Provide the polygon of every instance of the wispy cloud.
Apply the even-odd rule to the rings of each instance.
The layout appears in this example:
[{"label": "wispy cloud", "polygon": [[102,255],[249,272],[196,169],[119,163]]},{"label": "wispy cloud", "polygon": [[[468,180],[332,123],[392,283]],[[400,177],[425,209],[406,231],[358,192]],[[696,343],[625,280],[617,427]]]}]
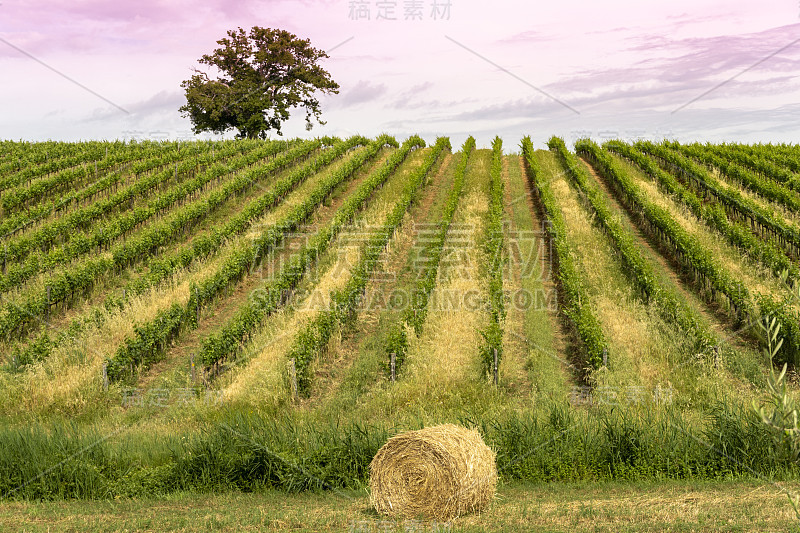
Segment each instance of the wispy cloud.
[{"label": "wispy cloud", "polygon": [[[139,118],[150,115],[156,115],[173,114],[177,113],[179,107],[185,103],[185,98],[182,93],[175,91],[161,91],[151,96],[134,103],[126,104],[126,108],[130,113],[132,119]],[[98,108],[82,120],[85,122],[103,121],[114,117],[114,113],[110,110],[105,108]]]},{"label": "wispy cloud", "polygon": [[345,91],[339,102],[344,106],[353,106],[376,100],[387,93],[387,86],[382,83],[376,83],[366,80],[359,80],[353,87]]}]

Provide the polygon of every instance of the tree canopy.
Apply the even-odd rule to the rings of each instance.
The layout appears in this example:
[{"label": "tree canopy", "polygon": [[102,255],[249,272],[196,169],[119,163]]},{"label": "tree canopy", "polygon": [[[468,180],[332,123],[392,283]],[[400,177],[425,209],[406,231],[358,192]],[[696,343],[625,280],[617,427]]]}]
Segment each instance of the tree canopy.
[{"label": "tree canopy", "polygon": [[331,79],[330,74],[317,63],[322,59],[330,57],[323,51],[312,47],[308,39],[301,39],[288,31],[255,26],[248,33],[242,28],[226,32],[228,36],[216,42],[221,46],[211,53],[202,56],[199,63],[215,67],[220,75],[212,79],[207,73],[195,68],[192,77],[182,82],[187,102],[180,110],[184,116],[191,119],[195,133],[210,131],[221,133],[235,127],[238,131],[238,137],[265,138],[269,130],[275,130],[280,136],[282,122],[289,120],[291,108],[302,107],[306,112],[306,129],[313,128],[312,118],[322,125],[320,104],[314,93],[318,90],[324,93],[338,93],[339,85]]}]

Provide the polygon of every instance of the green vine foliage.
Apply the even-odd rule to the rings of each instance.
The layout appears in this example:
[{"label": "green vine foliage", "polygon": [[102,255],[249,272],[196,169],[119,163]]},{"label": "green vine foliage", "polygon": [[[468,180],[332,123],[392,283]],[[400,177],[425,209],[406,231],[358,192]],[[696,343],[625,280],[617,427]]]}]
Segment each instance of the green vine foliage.
[{"label": "green vine foliage", "polygon": [[[422,165],[415,170],[407,181],[405,187],[383,225],[381,230],[375,234],[365,246],[360,260],[344,288],[331,294],[334,310],[321,312],[303,331],[291,348],[288,357],[294,360],[297,375],[298,389],[301,394],[308,395],[311,389],[313,377],[312,362],[324,352],[331,335],[337,327],[345,328],[353,323],[356,316],[358,305],[363,295],[372,270],[403,219],[408,209],[416,199],[428,175],[434,168],[443,150],[450,148],[449,138],[439,138],[433,148],[427,155]],[[410,149],[415,146],[424,147],[424,141],[415,135],[404,143],[404,148]]]},{"label": "green vine foliage", "polygon": [[[75,207],[84,201],[90,200],[97,201],[112,196],[121,183],[129,180],[135,183],[148,179],[148,173],[189,158],[199,158],[209,148],[206,143],[139,143],[123,144],[115,142],[100,148],[96,153],[99,157],[105,147],[107,155],[103,157],[111,161],[94,160],[98,163],[98,179],[82,188],[66,189],[59,194],[42,198],[37,202],[26,202],[25,209],[12,213],[5,213],[0,223],[0,234],[5,240],[28,226],[52,214]],[[7,185],[31,182],[38,166],[34,166],[24,169],[30,171],[27,176],[17,181],[13,175],[0,180],[0,195],[5,188],[3,184]],[[218,141],[221,146],[230,141]]]},{"label": "green vine foliage", "polygon": [[[367,150],[355,156],[323,180],[305,200],[296,206],[275,226],[271,227],[254,240],[252,244],[234,249],[215,273],[197,286],[192,287],[189,299],[185,305],[175,304],[168,309],[159,313],[148,325],[140,326],[133,338],[128,338],[107,363],[109,378],[115,380],[123,378],[131,369],[141,365],[145,367],[160,359],[170,341],[178,336],[182,330],[196,327],[198,313],[229,287],[243,278],[270,251],[284,239],[285,235],[303,223],[328,196],[336,186],[355,174],[365,162],[375,157],[384,145],[396,145],[396,141],[388,136],[382,136],[368,145]],[[200,360],[209,365],[214,363],[224,354],[233,353],[263,315],[261,307],[246,306],[234,318],[234,324],[223,329],[222,334],[206,340],[201,349]],[[286,284],[290,279],[299,280],[299,275],[288,277],[289,273],[302,270],[306,265],[289,264],[278,280]],[[284,287],[277,286],[277,294],[283,294]],[[163,327],[151,327],[155,322],[160,322]],[[356,138],[353,143],[361,143],[364,139]]]},{"label": "green vine foliage", "polygon": [[774,221],[774,215],[764,212],[754,204],[736,201],[730,203],[730,207],[726,208],[723,200],[709,202],[706,198],[701,199],[694,190],[684,185],[674,176],[658,167],[653,160],[637,149],[619,141],[610,141],[604,144],[604,148],[629,160],[654,179],[662,189],[689,208],[697,217],[716,229],[731,243],[772,271],[776,275],[780,275],[783,271],[787,271],[789,280],[793,283],[800,279],[800,270],[783,249],[772,241],[762,239],[756,229],[759,215]]},{"label": "green vine foliage", "polygon": [[[298,185],[318,171],[344,155],[347,151],[370,142],[367,138],[356,136],[344,141],[332,138],[322,138],[320,142],[331,147],[271,185],[263,195],[252,201],[242,210],[223,225],[214,227],[208,232],[192,240],[191,244],[169,255],[152,257],[148,263],[148,269],[128,284],[122,295],[114,294],[107,297],[104,305],[108,309],[122,309],[128,299],[135,295],[140,294],[166,279],[179,269],[187,267],[193,262],[216,252],[230,238],[247,230],[256,219],[269,209],[277,205]],[[50,340],[46,330],[40,336],[35,343],[27,347],[18,354],[18,360],[24,363],[45,359],[52,349],[67,337],[60,336],[56,339]],[[294,150],[275,156],[271,161],[254,167],[250,172],[250,176],[269,175],[298,157],[308,155],[304,147],[303,152],[292,153]],[[312,148],[319,143],[314,142],[307,145]]]},{"label": "green vine foliage", "polygon": [[409,304],[399,320],[391,326],[387,335],[385,347],[386,361],[386,370],[390,371],[391,357],[395,355],[395,371],[397,375],[404,364],[409,344],[408,333],[409,328],[417,335],[421,334],[427,313],[429,298],[435,286],[443,247],[464,187],[467,166],[475,147],[475,139],[470,135],[461,147],[461,156],[456,164],[453,183],[450,190],[438,224],[438,231],[433,239],[429,241],[421,255],[427,259],[426,267],[411,293]]},{"label": "green vine foliage", "polygon": [[[110,251],[110,257],[106,255],[88,258],[65,269],[48,281],[47,287],[38,290],[19,303],[10,303],[5,306],[6,313],[0,319],[0,338],[10,338],[13,333],[23,331],[25,327],[48,313],[51,306],[59,304],[67,306],[78,296],[88,293],[92,288],[106,273],[120,271],[129,266],[139,263],[155,254],[159,248],[187,234],[191,228],[217,209],[232,195],[249,187],[265,172],[270,173],[282,167],[277,158],[264,166],[259,166],[237,175],[223,186],[203,198],[172,211],[169,216],[149,226],[134,237],[116,244]],[[213,167],[195,179],[206,183],[222,176],[233,169],[225,165]],[[237,164],[243,166],[248,162],[255,163],[261,158],[256,151],[248,154],[249,158]]]},{"label": "green vine foliage", "polygon": [[[129,145],[119,148],[103,143],[96,143],[92,149],[70,158],[53,160],[39,166],[25,168],[15,174],[4,177],[0,186],[1,191],[0,202],[4,216],[23,209],[28,205],[58,195],[67,188],[97,180],[101,174],[142,158],[148,147],[163,152],[163,148],[158,144],[149,144],[144,147],[140,145]],[[112,147],[110,155],[106,149]]]},{"label": "green vine foliage", "polygon": [[[523,156],[531,188],[537,196],[549,221],[547,228],[549,239],[552,243],[557,265],[558,278],[563,314],[572,325],[581,350],[581,354],[585,365],[591,369],[600,368],[603,364],[604,355],[613,360],[613,354],[609,354],[609,346],[596,315],[592,308],[591,299],[586,290],[580,269],[575,260],[576,252],[566,237],[566,226],[561,210],[549,184],[539,166],[534,154],[533,146],[529,136],[522,139]],[[563,146],[563,140],[553,136],[547,145],[553,150],[558,150],[559,146]]]},{"label": "green vine foliage", "polygon": [[[663,166],[684,182],[687,187],[692,189],[707,203],[711,199],[719,203],[721,208],[729,218],[740,222],[763,240],[770,241],[782,249],[791,257],[800,258],[800,233],[797,229],[782,222],[773,210],[761,206],[735,189],[726,189],[703,167],[667,145],[658,145],[647,142],[638,142],[634,147],[652,156]],[[727,164],[718,159],[712,160],[724,168]]]},{"label": "green vine foliage", "polygon": [[503,287],[503,275],[505,263],[504,248],[503,217],[503,205],[504,185],[501,177],[503,152],[502,147],[502,141],[499,137],[495,137],[492,147],[492,159],[490,169],[490,182],[488,219],[486,224],[485,253],[488,260],[488,286],[490,322],[486,329],[480,332],[484,341],[480,350],[480,357],[484,368],[488,375],[492,376],[496,357],[498,368],[503,354],[503,326],[506,314]]},{"label": "green vine foliage", "polygon": [[[256,156],[267,157],[277,152],[281,146],[277,143],[264,143],[260,146],[243,146],[239,151],[233,143],[214,151],[208,150],[198,154],[187,150],[176,152],[169,151],[141,166],[141,161],[131,171],[136,177],[133,183],[107,197],[70,211],[62,217],[47,222],[30,233],[10,238],[5,245],[4,256],[7,262],[15,262],[23,260],[33,251],[45,252],[58,243],[67,242],[76,235],[93,228],[100,218],[173,181],[172,189],[183,186],[183,178],[189,178],[197,186],[203,186],[210,180],[219,177],[212,169],[216,167],[224,168],[223,160],[232,158],[227,162],[234,165],[240,161],[244,164],[252,164],[255,160],[247,158],[257,149]],[[162,167],[160,171],[147,173],[155,167]],[[84,194],[80,200],[87,199]]]},{"label": "green vine foliage", "polygon": [[694,144],[690,147],[712,152],[726,161],[751,170],[763,177],[771,180],[791,190],[800,191],[800,180],[796,174],[800,169],[800,161],[795,157],[789,157],[773,147],[762,145],[747,146],[743,145],[727,144],[714,145],[708,144],[704,145]]},{"label": "green vine foliage", "polygon": [[[623,227],[619,219],[615,217],[609,206],[605,195],[593,181],[586,170],[575,157],[564,149],[561,155],[568,169],[568,173],[579,189],[584,194],[596,215],[598,221],[617,249],[626,267],[626,272],[646,301],[657,306],[662,316],[676,325],[694,340],[695,353],[709,353],[717,344],[714,335],[698,314],[659,282],[651,264],[644,257],[632,234]],[[615,182],[625,172],[611,157],[591,140],[584,139],[576,142],[576,153],[586,157],[601,176],[610,182]]]},{"label": "green vine foliage", "polygon": [[[27,256],[26,261],[11,266],[5,276],[0,277],[0,292],[17,285],[43,270],[51,270],[93,251],[102,251],[134,231],[147,221],[184,203],[188,205],[203,205],[202,200],[190,200],[212,181],[220,179],[220,171],[231,176],[220,190],[212,193],[208,208],[199,210],[197,216],[204,218],[213,212],[215,208],[232,195],[241,194],[258,182],[258,178],[269,175],[289,162],[306,156],[320,146],[319,140],[301,144],[266,165],[259,165],[257,161],[277,154],[277,143],[273,143],[270,150],[252,152],[246,157],[236,157],[223,166],[218,166],[219,172],[205,172],[196,178],[180,184],[157,196],[146,206],[135,208],[88,233],[77,232],[70,238],[61,238],[68,242],[46,253],[38,251]],[[190,226],[184,226],[184,232],[173,233],[172,235],[184,235]],[[243,168],[250,166],[249,170],[241,172]],[[134,250],[134,256],[139,257]]]},{"label": "green vine foliage", "polygon": [[[206,367],[232,358],[262,320],[283,305],[301,280],[308,267],[316,262],[343,228],[365,204],[375,189],[382,185],[405,158],[412,145],[407,144],[388,158],[383,166],[373,173],[347,198],[342,206],[335,212],[332,220],[315,234],[306,245],[293,255],[275,279],[270,281],[257,292],[258,296],[240,308],[236,315],[219,332],[206,338],[201,346],[200,359]],[[324,199],[343,178],[330,175],[326,183],[322,183],[307,201],[303,213],[287,216],[284,223],[296,228],[299,215],[304,219],[311,214],[314,207]],[[397,145],[395,139],[384,135],[375,143]],[[282,238],[283,232],[276,228],[272,238]],[[349,172],[354,174],[363,163],[357,163]]]},{"label": "green vine foliage", "polygon": [[[666,211],[652,204],[630,179],[620,179],[615,182],[619,188],[622,199],[630,204],[634,212],[638,213],[645,228],[658,240],[672,249],[675,256],[695,277],[700,287],[706,290],[705,294],[711,299],[719,295],[723,296],[733,315],[740,324],[755,324],[765,316],[774,317],[779,321],[787,337],[776,359],[796,366],[800,361],[800,316],[793,308],[789,295],[780,300],[770,295],[752,296],[747,288],[735,280],[709,252],[693,240]],[[658,158],[676,172],[697,184],[703,184],[706,190],[713,191],[721,189],[704,170],[680,154],[652,143],[640,142],[635,147]],[[727,198],[722,194],[713,194],[718,198]],[[786,268],[787,275],[795,270]],[[761,254],[769,254],[768,247]],[[759,245],[750,241],[752,246]]]},{"label": "green vine foliage", "polygon": [[697,144],[685,145],[674,142],[664,144],[674,150],[697,159],[705,166],[718,168],[729,178],[737,182],[743,187],[765,198],[781,204],[793,211],[800,211],[800,194],[796,191],[788,188],[783,184],[792,180],[785,173],[773,170],[768,176],[763,174],[754,172],[745,167],[717,154],[715,150],[706,149]]}]

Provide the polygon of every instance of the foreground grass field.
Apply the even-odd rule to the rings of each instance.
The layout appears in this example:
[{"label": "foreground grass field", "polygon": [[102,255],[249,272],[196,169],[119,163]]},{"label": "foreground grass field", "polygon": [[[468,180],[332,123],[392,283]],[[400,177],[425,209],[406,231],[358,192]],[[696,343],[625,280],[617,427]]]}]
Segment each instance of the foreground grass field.
[{"label": "foreground grass field", "polygon": [[[770,369],[789,363],[786,411],[795,409],[800,358],[800,204],[798,147],[708,147],[642,143],[577,143],[574,153],[556,137],[545,150],[530,144],[453,147],[445,137],[433,144],[385,137],[268,142],[103,144],[50,147],[8,142],[0,157],[0,530],[43,531],[203,530],[403,531],[407,524],[383,522],[368,508],[369,461],[389,437],[406,430],[450,422],[477,428],[497,455],[501,489],[491,510],[444,525],[452,531],[774,531],[800,524],[774,480],[794,490],[800,469],[800,439],[764,423],[752,407],[767,402]],[[770,361],[759,322],[775,317],[785,342]]]},{"label": "foreground grass field", "polygon": [[798,531],[798,525],[780,485],[763,482],[683,482],[665,481],[639,484],[571,484],[553,483],[538,485],[512,484],[500,488],[495,503],[484,513],[439,523],[422,520],[389,520],[375,514],[364,491],[288,494],[281,492],[204,494],[179,493],[157,499],[103,501],[99,502],[0,503],[0,530],[23,532],[111,532],[134,531],[160,532],[253,531],[338,532],[476,532],[481,531],[536,532],[735,532]]}]

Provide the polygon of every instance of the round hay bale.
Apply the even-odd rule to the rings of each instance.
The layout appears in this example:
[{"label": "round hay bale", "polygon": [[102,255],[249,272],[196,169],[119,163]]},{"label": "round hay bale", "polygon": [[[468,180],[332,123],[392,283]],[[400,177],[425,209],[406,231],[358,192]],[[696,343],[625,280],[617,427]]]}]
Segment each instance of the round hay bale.
[{"label": "round hay bale", "polygon": [[428,518],[447,520],[485,508],[494,498],[497,481],[497,473],[494,453],[484,442],[479,432],[451,424],[446,424],[403,433],[392,438],[377,452],[370,465],[370,501],[378,513],[409,518],[424,516]]}]

